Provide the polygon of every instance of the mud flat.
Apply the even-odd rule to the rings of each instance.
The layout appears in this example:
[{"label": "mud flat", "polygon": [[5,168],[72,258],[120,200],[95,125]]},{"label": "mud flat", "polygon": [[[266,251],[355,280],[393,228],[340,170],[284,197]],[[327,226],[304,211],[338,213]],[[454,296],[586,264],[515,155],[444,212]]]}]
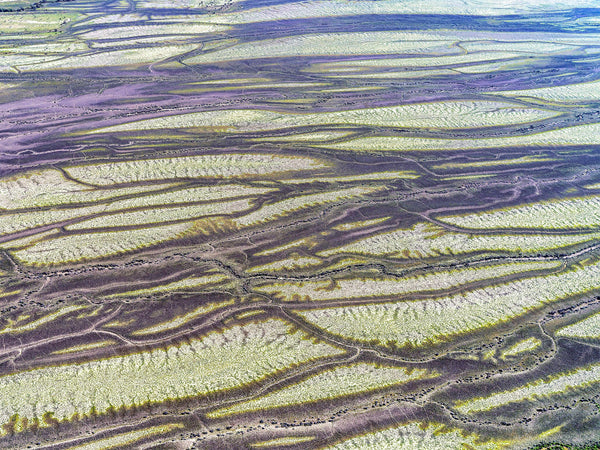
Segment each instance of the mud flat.
[{"label": "mud flat", "polygon": [[93,449],[115,448],[452,449],[596,448],[600,434],[600,163],[599,5],[594,0],[513,2],[388,0],[366,1],[135,0],[118,2],[0,0],[0,448]]}]

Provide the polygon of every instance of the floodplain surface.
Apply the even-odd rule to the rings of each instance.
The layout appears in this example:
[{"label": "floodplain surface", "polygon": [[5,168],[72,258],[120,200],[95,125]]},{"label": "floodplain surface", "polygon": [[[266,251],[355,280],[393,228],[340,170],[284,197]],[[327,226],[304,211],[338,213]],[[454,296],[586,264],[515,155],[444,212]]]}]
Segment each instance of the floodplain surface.
[{"label": "floodplain surface", "polygon": [[595,0],[550,1],[298,0],[0,0],[0,425],[0,448],[13,449],[409,449],[592,449],[600,446],[600,158],[600,4]]}]

